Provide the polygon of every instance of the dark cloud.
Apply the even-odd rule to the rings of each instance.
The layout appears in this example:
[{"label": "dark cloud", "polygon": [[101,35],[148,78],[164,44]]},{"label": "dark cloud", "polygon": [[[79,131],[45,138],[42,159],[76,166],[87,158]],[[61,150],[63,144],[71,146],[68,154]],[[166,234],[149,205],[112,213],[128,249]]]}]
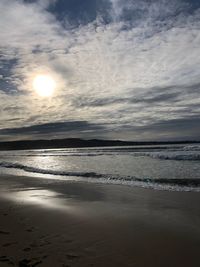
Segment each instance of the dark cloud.
[{"label": "dark cloud", "polygon": [[150,90],[140,96],[140,97],[132,95],[132,96],[121,98],[111,97],[113,98],[103,98],[95,99],[84,97],[86,98],[77,98],[72,101],[74,106],[79,107],[100,107],[117,104],[136,104],[140,103],[153,104],[158,104],[162,102],[168,103],[166,102],[172,103],[177,102],[179,97],[182,95],[182,92],[166,92],[168,91],[162,93],[162,89],[160,88],[156,88],[158,89]]},{"label": "dark cloud", "polygon": [[20,109],[22,108],[12,105],[14,106],[8,106],[4,108],[3,107],[3,111],[11,111],[15,113],[22,110]]},{"label": "dark cloud", "polygon": [[159,121],[150,123],[150,121],[147,125],[141,126],[134,126],[133,124],[129,124],[121,126],[121,128],[125,131],[132,132],[136,135],[137,135],[141,136],[141,140],[143,136],[148,140],[156,140],[153,136],[157,135],[156,136],[156,138],[162,140],[166,139],[167,140],[185,140],[200,140],[200,117],[198,116],[185,116],[187,117],[176,119],[161,120]]},{"label": "dark cloud", "polygon": [[185,130],[189,131],[193,131],[194,129],[198,130],[197,133],[199,137],[200,127],[200,117],[198,116],[189,116],[185,118],[176,119],[172,119],[163,121],[159,121],[150,125],[141,127],[142,130],[147,129],[145,130],[157,131],[161,130],[162,131],[171,131],[176,132],[177,130],[181,132],[181,131]]},{"label": "dark cloud", "polygon": [[[194,98],[199,96],[200,87],[199,83],[187,86],[176,86],[158,87],[150,88],[145,91],[141,88],[129,90],[129,96],[119,98],[115,97],[99,98],[91,98],[87,97],[75,98],[72,102],[74,106],[79,107],[101,107],[110,105],[121,104],[144,104],[148,105],[153,104],[161,104],[163,103],[172,105],[181,101],[185,98]],[[200,107],[199,104],[188,104],[191,108],[193,105],[196,107]],[[138,94],[135,96],[136,91],[140,92],[141,90],[145,92]]]},{"label": "dark cloud", "polygon": [[16,128],[12,128],[0,129],[0,135],[20,135],[18,134],[27,135],[34,135],[32,136],[39,134],[53,134],[63,132],[61,133],[76,131],[74,132],[94,131],[102,130],[105,128],[102,126],[90,123],[86,121],[69,121],[67,122],[60,122],[50,123],[35,125],[24,127]]},{"label": "dark cloud", "polygon": [[195,83],[197,84],[193,84],[186,86],[182,86],[181,88],[186,92],[190,94],[197,93],[199,93],[200,91],[200,83]]},{"label": "dark cloud", "polygon": [[149,93],[148,93],[140,98],[129,98],[128,100],[129,102],[134,104],[135,103],[139,103],[154,104],[163,102],[167,103],[168,102],[173,103],[178,101],[178,97],[180,96],[180,93],[176,92],[160,93],[160,92],[156,95],[152,95]]}]

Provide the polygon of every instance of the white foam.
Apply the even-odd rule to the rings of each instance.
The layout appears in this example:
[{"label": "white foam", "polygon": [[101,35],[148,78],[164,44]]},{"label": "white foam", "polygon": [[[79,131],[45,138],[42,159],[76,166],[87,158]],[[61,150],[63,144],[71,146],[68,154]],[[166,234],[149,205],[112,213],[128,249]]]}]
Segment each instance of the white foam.
[{"label": "white foam", "polygon": [[138,152],[137,154],[135,153],[134,152],[133,156],[148,156],[156,159],[169,160],[182,160],[195,161],[199,161],[200,159],[200,151],[195,153],[190,151],[161,151],[157,152],[141,152],[143,153]]},{"label": "white foam", "polygon": [[117,175],[101,174],[93,172],[73,172],[59,171],[48,169],[42,169],[24,165],[23,164],[7,162],[0,162],[0,166],[4,168],[13,169],[19,169],[25,171],[25,172],[41,174],[50,175],[56,176],[58,180],[60,175],[61,176],[71,180],[89,182],[95,183],[114,184],[134,186],[159,190],[182,191],[191,191],[200,192],[200,179],[159,179],[143,178],[139,178],[131,176],[126,176],[124,177]]}]

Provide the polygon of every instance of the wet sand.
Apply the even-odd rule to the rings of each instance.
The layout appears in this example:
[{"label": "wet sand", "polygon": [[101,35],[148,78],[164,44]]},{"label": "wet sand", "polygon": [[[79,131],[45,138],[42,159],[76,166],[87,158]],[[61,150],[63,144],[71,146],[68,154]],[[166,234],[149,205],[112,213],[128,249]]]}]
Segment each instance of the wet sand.
[{"label": "wet sand", "polygon": [[200,193],[188,192],[177,192],[159,191],[125,186],[96,184],[37,178],[10,176],[0,176],[0,266],[43,266],[47,267],[88,266],[106,266],[167,267],[171,266],[176,267],[200,267]]}]

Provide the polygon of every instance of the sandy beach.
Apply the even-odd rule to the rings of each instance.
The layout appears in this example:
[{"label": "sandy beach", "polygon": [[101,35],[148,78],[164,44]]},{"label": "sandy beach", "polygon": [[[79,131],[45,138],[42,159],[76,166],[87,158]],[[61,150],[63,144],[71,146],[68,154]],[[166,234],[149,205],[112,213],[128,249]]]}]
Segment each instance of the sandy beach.
[{"label": "sandy beach", "polygon": [[200,266],[199,252],[200,248],[200,194],[193,192],[179,192],[159,191],[125,186],[96,184],[28,177],[6,176],[0,176],[0,266],[43,266],[47,267],[56,266],[66,267],[71,266],[132,266],[143,267],[150,266],[154,267],[185,266],[196,267]]}]

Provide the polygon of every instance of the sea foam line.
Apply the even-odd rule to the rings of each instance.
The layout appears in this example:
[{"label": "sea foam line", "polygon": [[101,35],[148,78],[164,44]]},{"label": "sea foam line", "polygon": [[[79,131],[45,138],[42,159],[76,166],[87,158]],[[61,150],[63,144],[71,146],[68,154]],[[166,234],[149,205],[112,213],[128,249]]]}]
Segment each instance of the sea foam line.
[{"label": "sea foam line", "polygon": [[161,190],[186,191],[200,191],[200,179],[195,178],[193,179],[163,179],[141,178],[131,176],[109,175],[92,172],[73,172],[59,171],[46,169],[42,169],[29,166],[17,163],[5,162],[0,162],[0,167],[9,168],[20,169],[24,171],[32,173],[45,174],[59,176],[72,177],[76,177],[83,178],[84,181],[93,182],[112,184],[120,184],[137,186],[141,187],[150,188]]}]

